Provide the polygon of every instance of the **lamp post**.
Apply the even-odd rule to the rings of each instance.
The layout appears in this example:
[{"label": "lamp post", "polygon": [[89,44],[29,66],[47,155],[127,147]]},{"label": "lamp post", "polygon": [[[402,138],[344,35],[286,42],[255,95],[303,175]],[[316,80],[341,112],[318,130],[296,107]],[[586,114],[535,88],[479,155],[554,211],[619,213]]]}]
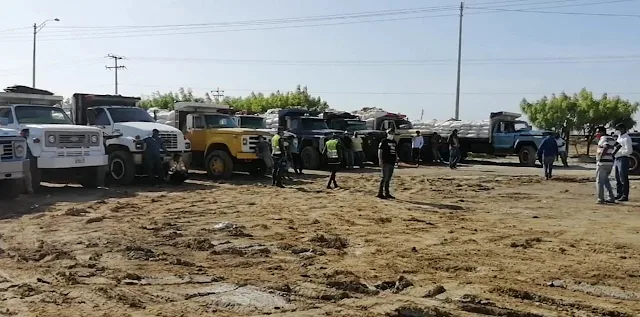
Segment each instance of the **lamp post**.
[{"label": "lamp post", "polygon": [[45,26],[47,22],[54,21],[56,22],[61,21],[57,18],[54,19],[52,19],[46,20],[39,25],[38,26],[35,22],[33,25],[33,47],[32,74],[32,87],[35,88],[36,60],[36,36],[39,31]]}]

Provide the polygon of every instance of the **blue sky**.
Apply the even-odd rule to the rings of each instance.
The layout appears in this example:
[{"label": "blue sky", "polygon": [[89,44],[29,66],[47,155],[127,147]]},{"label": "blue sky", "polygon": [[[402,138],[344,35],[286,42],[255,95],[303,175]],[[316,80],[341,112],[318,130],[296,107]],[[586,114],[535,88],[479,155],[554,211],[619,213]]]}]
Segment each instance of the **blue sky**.
[{"label": "blue sky", "polygon": [[[78,92],[113,93],[113,73],[104,68],[112,62],[103,57],[110,53],[128,57],[122,62],[128,68],[120,73],[120,94],[137,95],[189,87],[199,94],[220,87],[228,95],[245,95],[252,91],[292,90],[298,84],[306,85],[337,109],[351,110],[367,106],[376,106],[405,113],[416,119],[424,109],[426,119],[446,119],[454,115],[458,20],[454,6],[460,5],[457,1],[379,0],[208,0],[138,0],[134,1],[25,0],[4,2],[0,14],[0,86],[31,83],[32,23],[59,17],[60,22],[51,22],[38,33],[37,86],[65,96]],[[563,91],[574,92],[585,86],[597,93],[605,92],[622,93],[623,99],[640,100],[637,76],[640,71],[640,44],[637,34],[639,18],[563,15],[514,12],[494,12],[469,8],[464,19],[461,119],[485,119],[490,111],[504,110],[519,111],[518,103],[523,97],[536,99],[547,93]],[[435,6],[442,10],[437,12],[370,18],[375,20],[402,17],[429,16],[425,18],[341,25],[268,29],[263,26],[251,26],[249,31],[229,31],[229,27],[205,28],[206,33],[160,36],[156,30],[148,36],[135,36],[141,29],[83,29],[70,27],[99,27],[233,22],[342,14]],[[640,14],[640,1],[625,1],[595,5],[583,5],[605,0],[574,0],[553,2],[542,0],[477,0],[465,2],[466,6],[517,9],[547,8],[541,11]],[[309,61],[371,61],[428,60],[428,63],[405,65],[321,65],[309,63],[286,65],[269,62],[282,60]],[[599,63],[551,62],[553,57],[600,57]],[[610,59],[602,61],[602,56],[624,56],[639,55],[633,60]],[[543,59],[519,64],[504,63],[504,59],[532,59]],[[471,59],[495,59],[485,64],[472,63]],[[330,20],[297,24],[335,23],[343,20]],[[228,60],[257,60],[268,62],[248,63]],[[548,8],[555,5],[577,5],[576,7]],[[177,33],[173,27],[164,33]],[[434,66],[433,60],[446,60]]]}]

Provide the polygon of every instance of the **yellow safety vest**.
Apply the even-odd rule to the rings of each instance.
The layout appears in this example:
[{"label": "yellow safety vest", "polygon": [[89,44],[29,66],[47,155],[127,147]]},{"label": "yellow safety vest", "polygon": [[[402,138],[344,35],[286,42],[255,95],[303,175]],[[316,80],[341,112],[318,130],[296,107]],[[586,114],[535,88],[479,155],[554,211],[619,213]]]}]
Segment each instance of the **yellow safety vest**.
[{"label": "yellow safety vest", "polygon": [[339,157],[338,154],[338,140],[333,139],[328,141],[327,140],[326,145],[327,157],[331,159],[336,159]]},{"label": "yellow safety vest", "polygon": [[281,154],[279,145],[280,137],[281,139],[280,135],[277,134],[273,136],[271,141],[272,147],[272,153],[273,155],[277,155]]}]

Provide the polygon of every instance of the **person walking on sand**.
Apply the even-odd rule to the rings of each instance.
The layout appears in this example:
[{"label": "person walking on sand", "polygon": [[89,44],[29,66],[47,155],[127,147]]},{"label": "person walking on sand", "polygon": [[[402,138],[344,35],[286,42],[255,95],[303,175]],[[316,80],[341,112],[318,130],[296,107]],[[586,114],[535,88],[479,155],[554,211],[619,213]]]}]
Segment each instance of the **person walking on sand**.
[{"label": "person walking on sand", "polygon": [[283,188],[282,180],[284,171],[287,167],[287,163],[285,157],[286,151],[283,138],[284,130],[279,127],[277,133],[272,138],[272,155],[274,163],[272,171],[272,185],[278,187]]},{"label": "person walking on sand", "polygon": [[422,136],[421,135],[420,131],[416,131],[416,135],[412,138],[412,160],[414,164],[419,164],[420,162],[420,156],[422,148],[424,145],[424,140]]},{"label": "person walking on sand", "polygon": [[291,140],[290,147],[290,151],[292,163],[292,166],[295,174],[301,175],[304,173],[302,172],[303,166],[302,159],[300,154],[299,143],[298,137],[294,135]]},{"label": "person walking on sand", "polygon": [[377,197],[381,199],[394,199],[395,197],[390,194],[390,183],[394,170],[396,164],[398,160],[397,149],[397,143],[394,138],[394,131],[390,129],[391,130],[387,130],[387,135],[386,139],[382,140],[379,145],[378,155],[379,161],[379,165],[381,168],[381,178]]},{"label": "person walking on sand", "polygon": [[564,167],[568,167],[568,156],[567,152],[566,143],[561,137],[558,133],[555,137],[558,149],[558,156],[559,156]]},{"label": "person walking on sand", "polygon": [[[614,160],[615,145],[616,141],[613,137],[607,135],[605,126],[598,127],[596,138],[598,139],[598,145],[596,157],[597,166],[596,169],[596,190],[597,202],[598,204],[615,203],[615,198],[612,187],[610,183],[609,177],[613,168]],[[608,193],[608,198],[606,201],[604,190],[606,189]]]},{"label": "person walking on sand", "polygon": [[629,185],[629,172],[630,158],[633,152],[633,144],[631,139],[627,132],[628,131],[624,124],[618,124],[616,127],[616,133],[618,136],[616,143],[615,161],[614,165],[617,191],[616,192],[616,200],[624,202],[629,200],[629,193],[630,189]]},{"label": "person walking on sand", "polygon": [[545,175],[545,179],[548,180],[552,179],[553,164],[558,154],[558,148],[556,140],[554,135],[550,135],[545,138],[541,143],[537,153],[538,160],[542,163]]},{"label": "person walking on sand", "polygon": [[449,167],[452,169],[457,169],[457,165],[460,160],[461,156],[460,149],[460,144],[458,134],[458,130],[454,129],[448,138],[449,152],[450,157],[449,158]]},{"label": "person walking on sand", "polygon": [[352,148],[354,152],[355,162],[361,168],[359,169],[364,169],[366,160],[366,157],[363,150],[363,142],[362,138],[358,135],[357,131],[355,131],[354,130],[352,138],[351,136],[352,144]]},{"label": "person walking on sand", "polygon": [[340,168],[341,162],[340,158],[342,157],[340,152],[343,150],[339,141],[339,136],[335,133],[330,140],[326,141],[325,146],[323,149],[325,156],[326,154],[329,171],[331,172],[329,180],[327,184],[327,189],[332,189],[331,185],[333,185],[335,189],[339,188],[336,180],[336,176],[337,172]]},{"label": "person walking on sand", "polygon": [[433,135],[430,140],[431,149],[434,163],[444,163],[439,150],[441,141],[442,139],[440,135],[436,132],[434,132]]}]

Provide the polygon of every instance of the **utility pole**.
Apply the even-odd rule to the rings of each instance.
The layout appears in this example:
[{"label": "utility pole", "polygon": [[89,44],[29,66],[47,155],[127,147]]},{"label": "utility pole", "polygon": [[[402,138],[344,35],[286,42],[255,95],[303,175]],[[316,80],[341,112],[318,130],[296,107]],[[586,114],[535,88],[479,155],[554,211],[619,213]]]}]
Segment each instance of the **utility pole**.
[{"label": "utility pole", "polygon": [[118,92],[118,70],[121,69],[126,69],[126,66],[122,65],[118,65],[118,61],[124,59],[124,57],[115,55],[114,54],[110,54],[106,57],[114,60],[114,66],[104,66],[109,70],[113,69],[115,72],[115,93],[117,96]]},{"label": "utility pole", "polygon": [[464,2],[461,2],[460,6],[459,25],[459,34],[458,49],[457,72],[456,100],[455,103],[455,119],[459,121],[459,111],[460,95],[461,63],[462,41],[462,30],[463,16]]},{"label": "utility pole", "polygon": [[32,63],[32,88],[35,88],[36,68],[36,36],[39,31],[45,26],[47,22],[53,21],[57,22],[61,21],[57,18],[53,19],[50,19],[46,20],[39,25],[35,23],[33,25],[33,42]]},{"label": "utility pole", "polygon": [[220,90],[219,86],[218,88],[217,86],[216,90],[212,91],[215,102],[218,103],[221,101],[219,100],[224,100],[224,90]]}]

